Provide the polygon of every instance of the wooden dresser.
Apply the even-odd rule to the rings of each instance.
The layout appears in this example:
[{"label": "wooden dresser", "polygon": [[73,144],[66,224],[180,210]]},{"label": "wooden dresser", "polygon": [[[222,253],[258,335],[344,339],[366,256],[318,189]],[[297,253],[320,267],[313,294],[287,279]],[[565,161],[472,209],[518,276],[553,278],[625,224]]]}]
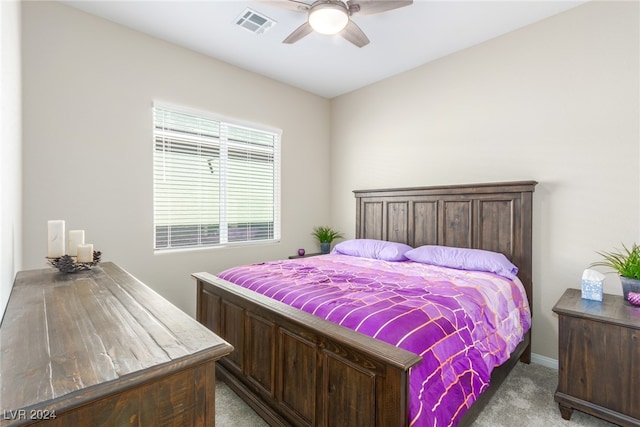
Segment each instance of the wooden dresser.
[{"label": "wooden dresser", "polygon": [[17,274],[11,296],[0,329],[0,426],[28,425],[75,426],[213,426],[215,421],[215,361],[231,352],[233,347],[116,265],[106,262],[90,271],[64,275],[52,269],[24,271]]},{"label": "wooden dresser", "polygon": [[559,382],[554,398],[559,405],[562,417],[569,420],[574,409],[588,413],[623,426],[640,426],[640,307],[635,307],[624,300],[622,296],[604,295],[602,302],[582,299],[580,289],[568,289],[552,310],[558,314],[559,326]]}]

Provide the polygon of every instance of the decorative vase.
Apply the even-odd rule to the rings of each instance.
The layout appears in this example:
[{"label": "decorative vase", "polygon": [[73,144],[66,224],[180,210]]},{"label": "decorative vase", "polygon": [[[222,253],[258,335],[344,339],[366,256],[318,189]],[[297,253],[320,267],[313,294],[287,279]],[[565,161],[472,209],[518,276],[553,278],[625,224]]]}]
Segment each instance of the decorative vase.
[{"label": "decorative vase", "polygon": [[324,254],[329,254],[330,250],[330,242],[321,242],[321,253]]},{"label": "decorative vase", "polygon": [[300,256],[304,256],[305,254],[305,249],[301,248],[299,249],[298,250],[298,255]]},{"label": "decorative vase", "polygon": [[640,292],[640,280],[626,277],[620,276],[620,280],[622,284],[624,299],[628,301],[629,292],[636,292],[636,293]]}]

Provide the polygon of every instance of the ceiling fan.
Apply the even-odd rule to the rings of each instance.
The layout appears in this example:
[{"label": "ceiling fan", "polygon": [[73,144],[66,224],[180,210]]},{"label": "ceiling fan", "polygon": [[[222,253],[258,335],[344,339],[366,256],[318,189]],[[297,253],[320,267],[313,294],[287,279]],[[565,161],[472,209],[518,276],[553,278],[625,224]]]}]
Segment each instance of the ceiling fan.
[{"label": "ceiling fan", "polygon": [[345,2],[340,0],[317,0],[310,4],[297,0],[290,0],[286,1],[269,1],[269,3],[295,11],[309,14],[307,21],[291,33],[282,43],[293,44],[314,31],[323,34],[339,34],[345,39],[358,47],[362,47],[368,44],[369,40],[362,30],[350,19],[354,14],[367,15],[380,13],[406,6],[411,5],[414,0],[349,0]]}]

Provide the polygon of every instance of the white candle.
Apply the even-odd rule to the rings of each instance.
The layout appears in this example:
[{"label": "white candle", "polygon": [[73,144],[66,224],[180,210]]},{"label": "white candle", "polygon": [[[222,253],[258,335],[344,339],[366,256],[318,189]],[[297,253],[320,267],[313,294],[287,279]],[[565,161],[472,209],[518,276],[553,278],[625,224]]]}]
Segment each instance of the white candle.
[{"label": "white candle", "polygon": [[47,257],[51,258],[55,258],[62,257],[65,253],[65,220],[48,220],[48,244]]},{"label": "white candle", "polygon": [[69,230],[68,251],[68,255],[73,256],[77,256],[77,246],[85,243],[84,239],[85,239],[85,230]]},{"label": "white candle", "polygon": [[93,262],[93,244],[77,244],[77,263],[89,263]]}]

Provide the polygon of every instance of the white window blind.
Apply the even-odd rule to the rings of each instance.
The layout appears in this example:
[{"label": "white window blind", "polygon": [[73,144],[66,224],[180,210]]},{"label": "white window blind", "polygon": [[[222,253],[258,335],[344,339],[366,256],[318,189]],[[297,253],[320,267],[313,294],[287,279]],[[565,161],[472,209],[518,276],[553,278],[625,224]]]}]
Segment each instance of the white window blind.
[{"label": "white window blind", "polygon": [[262,129],[219,119],[207,113],[195,112],[168,106],[155,104],[153,109],[154,131],[154,222],[156,250],[210,246],[244,242],[271,241],[280,239],[280,190],[279,174],[280,164],[279,153],[280,131]]}]

